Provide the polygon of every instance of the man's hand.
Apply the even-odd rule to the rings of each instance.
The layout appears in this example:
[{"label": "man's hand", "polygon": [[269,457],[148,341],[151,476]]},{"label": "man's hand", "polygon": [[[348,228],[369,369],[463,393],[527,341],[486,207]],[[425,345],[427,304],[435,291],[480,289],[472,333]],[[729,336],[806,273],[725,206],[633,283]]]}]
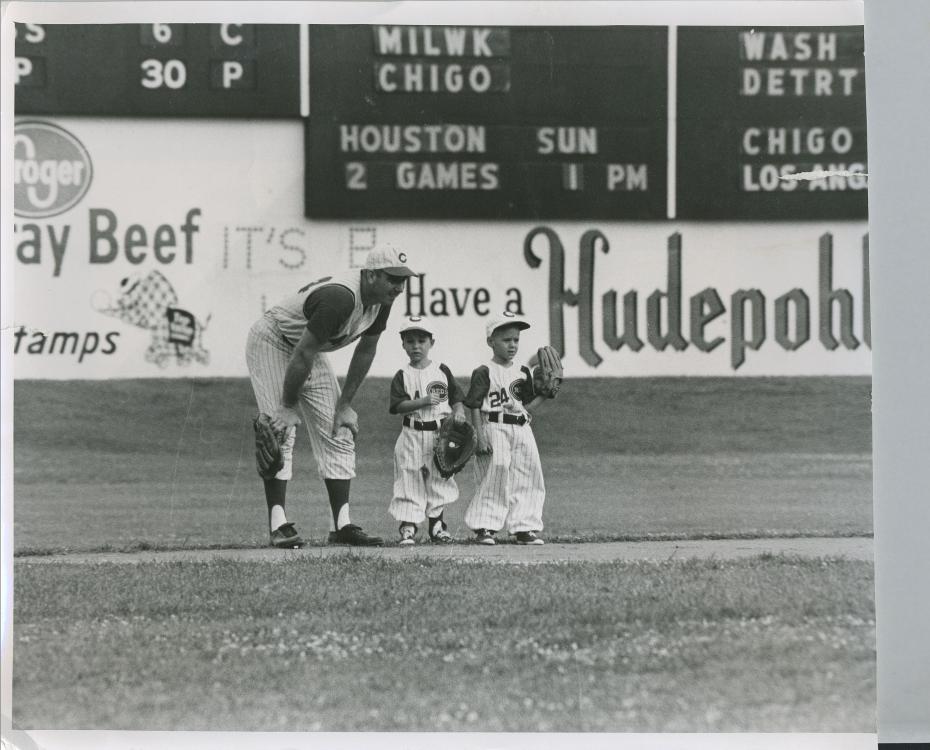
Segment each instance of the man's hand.
[{"label": "man's hand", "polygon": [[429,399],[429,405],[434,406],[438,406],[441,402],[441,397],[436,391],[429,393],[428,397]]},{"label": "man's hand", "polygon": [[297,425],[301,422],[300,418],[295,408],[284,406],[283,404],[278,406],[273,415],[271,424],[274,429],[280,432],[284,432]]},{"label": "man's hand", "polygon": [[358,430],[358,415],[350,405],[346,405],[338,406],[334,415],[332,436],[338,439],[340,430],[346,429],[351,433],[353,441],[357,438]]},{"label": "man's hand", "polygon": [[454,423],[461,423],[466,421],[466,417],[465,414],[459,411],[455,411],[452,417]]}]

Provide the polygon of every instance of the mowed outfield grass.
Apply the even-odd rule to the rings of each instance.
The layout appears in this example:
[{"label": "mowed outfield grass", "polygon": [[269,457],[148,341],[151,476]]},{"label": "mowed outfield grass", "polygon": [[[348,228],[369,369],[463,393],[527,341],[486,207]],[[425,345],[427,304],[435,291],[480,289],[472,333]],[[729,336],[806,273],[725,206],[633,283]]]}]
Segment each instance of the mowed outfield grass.
[{"label": "mowed outfield grass", "polygon": [[281,563],[156,563],[87,565],[17,562],[15,575],[13,721],[18,728],[179,730],[666,731],[875,731],[875,653],[871,563],[767,556],[739,561],[610,562],[522,566],[415,559],[403,563],[342,554],[328,559],[304,557]]},{"label": "mowed outfield grass", "polygon": [[[870,378],[819,378],[666,378],[570,380],[557,400],[546,405],[534,423],[548,489],[544,518],[547,538],[566,540],[797,534],[859,535],[872,533]],[[86,381],[16,381],[15,386],[15,548],[18,553],[75,550],[266,545],[266,510],[254,464],[251,419],[256,407],[246,379]],[[372,378],[364,383],[355,400],[362,426],[352,498],[352,518],[367,530],[394,539],[397,526],[386,512],[392,489],[392,453],[400,419],[387,413],[389,380]],[[289,490],[289,516],[313,543],[323,543],[329,524],[328,505],[305,434],[298,433],[296,476]],[[460,476],[461,499],[445,514],[456,537],[468,538],[462,519],[475,484],[470,468]]]}]

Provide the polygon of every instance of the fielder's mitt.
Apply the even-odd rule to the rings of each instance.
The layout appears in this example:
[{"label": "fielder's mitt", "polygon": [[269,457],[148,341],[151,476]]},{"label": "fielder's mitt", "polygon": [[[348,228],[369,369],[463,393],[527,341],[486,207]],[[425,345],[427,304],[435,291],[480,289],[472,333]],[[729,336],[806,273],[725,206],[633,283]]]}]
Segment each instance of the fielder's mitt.
[{"label": "fielder's mitt", "polygon": [[435,441],[433,461],[441,476],[447,479],[462,470],[475,451],[477,444],[477,436],[474,428],[470,422],[466,421],[457,423],[451,418],[447,418],[441,425]]},{"label": "fielder's mitt", "polygon": [[283,468],[284,463],[280,445],[284,442],[284,435],[275,431],[271,423],[271,416],[261,413],[253,421],[256,445],[256,458],[258,474],[264,479],[273,479],[278,472]]},{"label": "fielder's mitt", "polygon": [[563,380],[563,369],[560,357],[557,350],[550,346],[540,347],[536,356],[537,364],[533,371],[533,383],[535,392],[548,398],[555,398],[559,391]]}]

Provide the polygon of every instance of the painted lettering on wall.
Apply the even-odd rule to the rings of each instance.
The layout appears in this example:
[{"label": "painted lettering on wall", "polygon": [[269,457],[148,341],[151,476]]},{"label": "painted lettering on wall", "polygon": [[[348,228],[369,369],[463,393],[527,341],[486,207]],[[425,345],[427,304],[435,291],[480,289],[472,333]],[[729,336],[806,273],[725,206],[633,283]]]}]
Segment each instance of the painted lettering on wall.
[{"label": "painted lettering on wall", "polygon": [[419,274],[410,278],[406,287],[406,317],[417,316],[447,317],[455,315],[461,317],[472,313],[483,317],[499,307],[519,315],[523,315],[523,302],[522,293],[519,288],[513,287],[507,289],[503,303],[499,305],[496,300],[492,303],[491,291],[485,287],[449,287],[429,286],[425,274]]},{"label": "painted lettering on wall", "polygon": [[[89,264],[112,264],[122,259],[131,265],[140,265],[147,261],[154,261],[161,265],[180,263],[193,264],[195,251],[195,235],[201,230],[197,220],[202,213],[200,208],[191,208],[177,225],[169,223],[143,225],[138,223],[124,224],[115,212],[106,208],[91,208],[88,212],[88,233],[87,237],[88,259]],[[17,261],[23,264],[35,266],[50,261],[52,277],[59,277],[70,241],[75,235],[71,224],[59,225],[31,223],[14,224]]]},{"label": "painted lettering on wall", "polygon": [[13,347],[14,355],[70,356],[75,358],[79,364],[87,357],[93,355],[113,355],[117,350],[117,343],[120,333],[116,331],[54,331],[32,330],[24,326],[17,326],[13,332],[14,343]]},{"label": "painted lettering on wall", "polygon": [[[639,290],[630,289],[621,296],[612,287],[595,300],[595,277],[602,286],[606,281],[596,274],[596,257],[611,250],[607,236],[597,228],[584,232],[579,241],[578,290],[570,290],[565,286],[565,249],[559,236],[552,228],[541,226],[530,231],[524,240],[523,257],[531,269],[539,269],[544,261],[537,252],[542,238],[549,259],[548,296],[550,343],[565,355],[564,309],[578,307],[578,355],[594,369],[603,362],[602,352],[626,349],[635,354],[648,344],[656,351],[685,351],[690,345],[705,353],[713,351],[729,339],[730,367],[735,371],[744,365],[750,352],[760,350],[770,337],[766,327],[768,305],[772,305],[775,343],[786,351],[795,351],[812,342],[811,323],[816,314],[816,341],[827,351],[858,349],[863,344],[871,349],[868,234],[862,238],[862,288],[858,301],[851,290],[833,286],[833,236],[828,233],[819,237],[817,298],[814,302],[802,288],[788,289],[770,303],[761,289],[747,288],[730,291],[728,305],[718,289],[710,286],[688,298],[686,309],[682,300],[683,242],[679,232],[667,237],[666,288],[653,290],[645,301],[645,326],[640,319]],[[706,329],[729,311],[729,331],[712,335]],[[599,303],[602,325],[599,342],[595,340],[594,321],[595,305]]]}]

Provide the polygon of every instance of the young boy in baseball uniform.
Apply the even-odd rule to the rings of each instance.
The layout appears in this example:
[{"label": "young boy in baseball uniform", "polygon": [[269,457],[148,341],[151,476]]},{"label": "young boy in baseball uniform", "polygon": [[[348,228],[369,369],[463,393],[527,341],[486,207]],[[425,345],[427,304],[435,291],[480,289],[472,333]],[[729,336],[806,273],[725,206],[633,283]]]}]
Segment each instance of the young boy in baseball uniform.
[{"label": "young boy in baseball uniform", "polygon": [[393,378],[390,391],[390,414],[403,414],[402,427],[394,449],[394,487],[389,512],[399,523],[400,545],[414,545],[419,523],[426,521],[429,539],[434,542],[448,544],[454,542],[443,519],[444,507],[458,499],[458,488],[453,478],[443,478],[433,464],[433,449],[441,422],[448,417],[462,423],[466,418],[463,405],[464,393],[446,364],[433,362],[428,355],[434,343],[433,330],[419,317],[411,317],[400,333],[403,348],[410,360]]},{"label": "young boy in baseball uniform", "polygon": [[534,393],[532,373],[527,366],[518,366],[513,362],[519,348],[520,332],[530,327],[529,323],[508,312],[492,318],[486,326],[487,342],[493,353],[490,360],[473,371],[465,404],[470,410],[477,437],[475,473],[478,486],[465,515],[465,524],[475,532],[478,543],[493,545],[495,533],[503,529],[513,535],[518,544],[539,545],[544,543],[538,534],[543,529],[542,510],[545,499],[545,488],[538,450],[530,424],[531,414],[546,398]]}]

